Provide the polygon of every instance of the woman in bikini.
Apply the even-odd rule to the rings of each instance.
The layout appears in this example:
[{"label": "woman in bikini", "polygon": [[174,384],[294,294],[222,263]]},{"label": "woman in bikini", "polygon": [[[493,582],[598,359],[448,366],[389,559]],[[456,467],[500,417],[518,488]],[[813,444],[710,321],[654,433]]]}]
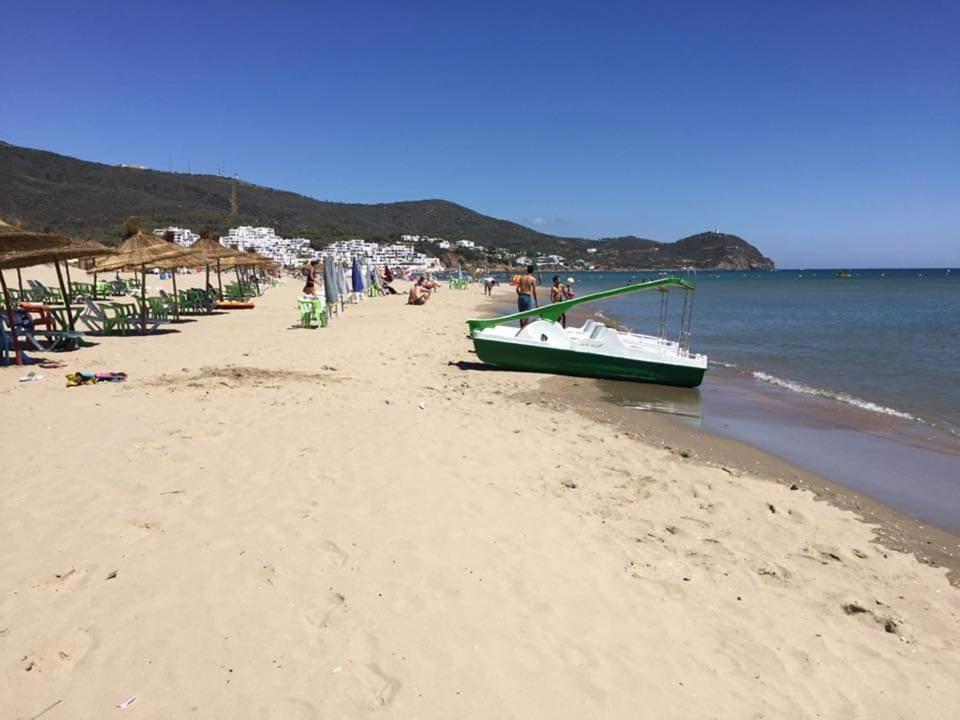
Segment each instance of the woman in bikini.
[{"label": "woman in bikini", "polygon": [[305,295],[316,296],[316,267],[319,261],[315,259],[309,262],[309,264],[305,270],[305,275],[306,277],[303,292]]}]

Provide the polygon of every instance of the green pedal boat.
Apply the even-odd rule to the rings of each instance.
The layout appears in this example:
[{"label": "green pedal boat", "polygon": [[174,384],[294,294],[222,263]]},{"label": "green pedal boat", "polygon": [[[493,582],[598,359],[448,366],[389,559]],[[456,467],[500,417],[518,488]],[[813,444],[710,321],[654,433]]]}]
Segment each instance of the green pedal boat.
[{"label": "green pedal boat", "polygon": [[[707,355],[691,353],[689,348],[694,286],[682,279],[669,277],[604,291],[501,317],[467,321],[478,357],[486,363],[508,369],[652,383],[683,387],[699,387],[707,368]],[[619,331],[590,318],[580,327],[563,328],[559,321],[561,316],[576,306],[626,294],[657,289],[660,295],[660,315],[659,334],[655,336]],[[684,298],[678,338],[673,341],[666,337],[668,302],[670,288],[682,290]],[[510,324],[521,320],[529,321],[522,329]]]}]

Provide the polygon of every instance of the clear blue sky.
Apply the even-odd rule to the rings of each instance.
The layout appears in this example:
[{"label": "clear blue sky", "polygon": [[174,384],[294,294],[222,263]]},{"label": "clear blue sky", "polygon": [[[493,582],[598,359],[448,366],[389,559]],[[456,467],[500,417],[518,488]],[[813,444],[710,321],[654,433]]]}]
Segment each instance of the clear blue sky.
[{"label": "clear blue sky", "polygon": [[247,180],[330,200],[371,202],[440,197],[556,234],[598,237],[632,233],[665,241],[713,227],[743,235],[787,267],[960,265],[960,2],[866,0],[773,2],[400,2],[85,2],[4,4],[4,50],[0,59],[0,140],[109,163],[140,163],[155,168],[214,172],[219,164]]}]

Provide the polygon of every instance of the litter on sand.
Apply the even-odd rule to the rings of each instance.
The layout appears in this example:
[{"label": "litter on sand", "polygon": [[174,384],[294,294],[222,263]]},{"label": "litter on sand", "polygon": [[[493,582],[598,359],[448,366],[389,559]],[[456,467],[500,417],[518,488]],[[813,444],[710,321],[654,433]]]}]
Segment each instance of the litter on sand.
[{"label": "litter on sand", "polygon": [[121,382],[126,381],[128,375],[124,372],[94,373],[77,372],[66,374],[67,387],[96,384],[103,382]]},{"label": "litter on sand", "polygon": [[43,376],[31,371],[26,375],[19,378],[19,383],[28,382],[39,381],[43,379]]},{"label": "litter on sand", "polygon": [[134,703],[136,699],[136,696],[131,696],[117,705],[117,708],[121,709],[125,709]]}]

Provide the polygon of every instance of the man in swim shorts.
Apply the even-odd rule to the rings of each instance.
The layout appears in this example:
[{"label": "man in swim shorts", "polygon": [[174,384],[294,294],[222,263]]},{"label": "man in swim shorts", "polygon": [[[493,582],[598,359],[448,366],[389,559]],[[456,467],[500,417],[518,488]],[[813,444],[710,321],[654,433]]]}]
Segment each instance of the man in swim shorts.
[{"label": "man in swim shorts", "polygon": [[[534,275],[534,265],[529,265],[526,269],[526,274],[520,278],[517,288],[517,293],[518,311],[523,312],[538,306],[538,301],[536,293],[536,278]],[[525,318],[520,320],[520,325],[522,329],[530,320]]]},{"label": "man in swim shorts", "polygon": [[422,278],[416,281],[411,288],[408,295],[408,305],[424,305],[426,302],[429,296],[422,288]]}]

